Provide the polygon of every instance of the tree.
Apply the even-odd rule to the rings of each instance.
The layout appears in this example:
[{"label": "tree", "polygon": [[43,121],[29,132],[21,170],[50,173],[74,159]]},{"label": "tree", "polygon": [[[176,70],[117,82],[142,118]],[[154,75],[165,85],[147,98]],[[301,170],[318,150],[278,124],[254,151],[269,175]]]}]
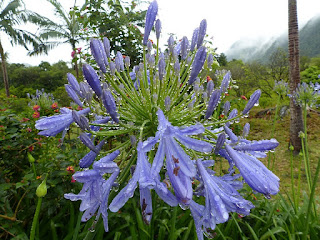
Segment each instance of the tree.
[{"label": "tree", "polygon": [[[5,0],[0,2],[0,31],[6,34],[11,41],[11,45],[22,45],[29,51],[28,45],[32,45],[34,49],[37,49],[36,53],[46,52],[46,47],[36,35],[26,30],[19,29],[16,27],[24,23],[30,22],[38,25],[42,25],[46,24],[46,19],[35,13],[31,11],[25,9],[22,0],[11,0],[7,1]],[[0,39],[0,52],[2,71],[5,89],[7,97],[11,96],[10,95],[8,74],[7,72],[5,52]],[[31,54],[36,51],[33,51],[28,53]]]},{"label": "tree", "polygon": [[[289,54],[289,79],[290,93],[293,94],[297,87],[300,82],[300,73],[299,50],[299,36],[297,14],[297,0],[288,0],[288,36],[289,42],[288,46]],[[302,147],[301,144],[301,140],[299,136],[299,132],[302,131],[303,133],[303,127],[302,110],[300,106],[295,104],[291,97],[290,104],[290,143],[294,148],[295,153],[299,153]]]},{"label": "tree", "polygon": [[[51,49],[61,44],[68,43],[72,46],[72,50],[76,50],[76,45],[81,38],[79,34],[80,27],[79,26],[76,15],[75,16],[75,11],[71,11],[68,13],[64,10],[60,3],[56,0],[46,0],[54,7],[56,15],[61,21],[61,23],[49,21],[47,25],[42,28],[40,32],[40,38],[46,41],[46,45]],[[75,65],[74,68],[76,72],[77,77],[79,76],[79,72],[78,65],[77,61],[74,61]]]},{"label": "tree", "polygon": [[288,76],[289,68],[287,52],[283,49],[281,48],[277,48],[271,55],[269,58],[269,66],[271,71],[270,74],[273,80],[276,81],[280,81],[281,79],[287,82],[288,82]]},{"label": "tree", "polygon": [[217,58],[217,60],[220,66],[227,66],[227,62],[228,63],[226,55],[223,53],[221,53]]},{"label": "tree", "polygon": [[137,4],[134,0],[129,3],[125,3],[124,1],[116,0],[103,1],[103,0],[92,1],[86,0],[86,1],[82,8],[77,11],[78,20],[81,26],[82,31],[80,31],[83,38],[88,40],[93,37],[98,38],[108,37],[110,41],[111,47],[115,53],[120,50],[123,55],[129,56],[132,64],[137,64],[140,62],[142,54],[142,43],[143,33],[139,30],[144,28],[145,11],[137,11]]}]

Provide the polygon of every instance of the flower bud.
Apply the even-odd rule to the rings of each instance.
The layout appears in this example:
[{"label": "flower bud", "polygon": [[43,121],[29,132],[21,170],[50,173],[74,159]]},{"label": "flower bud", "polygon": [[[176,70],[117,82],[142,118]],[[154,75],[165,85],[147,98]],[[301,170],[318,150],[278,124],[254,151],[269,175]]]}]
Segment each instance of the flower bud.
[{"label": "flower bud", "polygon": [[248,123],[246,123],[243,129],[243,135],[242,133],[243,138],[245,138],[249,135],[250,129],[250,124]]},{"label": "flower bud", "polygon": [[212,95],[211,94],[214,88],[214,84],[213,81],[209,81],[207,84],[207,91],[208,95]]},{"label": "flower bud", "polygon": [[110,90],[104,90],[103,93],[102,100],[103,104],[105,107],[107,111],[110,115],[114,122],[119,123],[119,121],[116,110],[117,110],[115,101]]},{"label": "flower bud", "polygon": [[28,159],[30,163],[34,163],[35,161],[34,157],[28,152],[27,155],[28,155]]},{"label": "flower bud", "polygon": [[226,115],[227,115],[230,109],[230,105],[231,106],[229,101],[226,101],[223,107],[223,114]]},{"label": "flower bud", "polygon": [[68,81],[72,88],[77,94],[81,96],[79,83],[78,82],[76,78],[75,78],[73,74],[69,73],[67,73],[67,77]]},{"label": "flower bud", "polygon": [[84,64],[83,67],[83,74],[88,83],[93,90],[99,98],[101,96],[102,92],[102,91],[99,78],[96,72],[90,65],[86,64]]},{"label": "flower bud", "polygon": [[261,95],[261,89],[260,91],[259,89],[255,91],[251,96],[245,108],[242,113],[242,114],[246,115],[250,111],[253,106],[257,104]]},{"label": "flower bud", "polygon": [[154,24],[156,16],[158,12],[158,6],[157,1],[153,1],[149,6],[146,14],[145,29],[143,40],[143,45],[146,46],[149,38],[149,36]]},{"label": "flower bud", "polygon": [[164,58],[160,58],[158,65],[159,73],[159,79],[162,80],[164,76],[165,72],[165,66],[166,68],[165,63],[165,62]]},{"label": "flower bud", "polygon": [[66,84],[65,83],[65,88],[67,93],[72,100],[78,105],[81,107],[83,107],[83,105],[81,101],[76,93],[71,86],[72,85]]},{"label": "flower bud", "polygon": [[161,21],[158,19],[157,18],[155,25],[156,34],[156,38],[159,39],[160,38],[161,28]]},{"label": "flower bud", "polygon": [[110,42],[108,38],[106,37],[104,37],[103,42],[104,48],[108,59],[109,57],[110,59]]},{"label": "flower bud", "polygon": [[116,64],[114,62],[110,62],[109,66],[111,75],[113,75],[114,77],[116,69]]},{"label": "flower bud", "polygon": [[182,39],[181,44],[181,48],[180,55],[182,60],[185,60],[187,58],[189,43],[188,38],[184,36]]},{"label": "flower bud", "polygon": [[210,99],[209,100],[207,109],[205,117],[205,119],[208,119],[212,114],[219,102],[221,93],[220,90],[215,90],[211,95]]},{"label": "flower bud", "polygon": [[129,68],[130,66],[130,57],[128,56],[126,56],[124,60],[124,64],[126,68]]},{"label": "flower bud", "polygon": [[172,35],[171,34],[168,40],[168,46],[170,53],[172,53],[174,48],[174,39]]},{"label": "flower bud", "polygon": [[195,49],[196,43],[197,43],[199,28],[196,28],[193,33],[192,39],[191,42],[190,51],[194,51]]},{"label": "flower bud", "polygon": [[214,150],[214,151],[216,155],[223,146],[225,142],[226,137],[225,134],[226,133],[222,133],[220,134],[219,134],[216,144],[216,146]]},{"label": "flower bud", "polygon": [[180,64],[178,60],[174,63],[174,74],[177,76],[181,75],[180,74]]},{"label": "flower bud", "polygon": [[198,35],[197,42],[197,48],[199,49],[201,46],[203,42],[205,35],[206,35],[207,23],[205,19],[203,19],[200,24]]},{"label": "flower bud", "polygon": [[167,96],[165,99],[165,108],[168,112],[170,109],[171,101],[170,96]]},{"label": "flower bud", "polygon": [[38,187],[37,186],[36,193],[37,197],[44,197],[47,193],[46,179],[46,177]]},{"label": "flower bud", "polygon": [[91,39],[90,44],[91,52],[96,62],[103,73],[106,73],[106,67],[108,64],[107,56],[102,42],[98,39]]},{"label": "flower bud", "polygon": [[203,46],[201,46],[198,50],[195,56],[194,60],[192,64],[192,67],[189,80],[188,79],[188,84],[191,85],[196,79],[196,78],[200,72],[203,66],[206,59],[207,53],[206,48]]},{"label": "flower bud", "polygon": [[213,63],[214,59],[214,58],[212,54],[210,54],[212,53],[208,54],[207,61],[207,65],[210,70]]},{"label": "flower bud", "polygon": [[152,42],[149,40],[147,44],[148,52],[151,52],[152,50]]}]

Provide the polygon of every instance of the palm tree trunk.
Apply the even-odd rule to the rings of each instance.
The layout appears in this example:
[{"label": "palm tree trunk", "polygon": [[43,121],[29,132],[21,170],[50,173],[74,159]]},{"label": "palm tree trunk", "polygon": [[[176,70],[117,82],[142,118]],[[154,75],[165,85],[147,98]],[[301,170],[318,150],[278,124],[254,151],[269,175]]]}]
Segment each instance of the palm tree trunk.
[{"label": "palm tree trunk", "polygon": [[6,61],[4,51],[0,40],[0,53],[1,61],[3,76],[4,84],[7,98],[8,97],[10,96],[9,86],[8,75],[6,65]]},{"label": "palm tree trunk", "polygon": [[[289,78],[290,94],[293,94],[297,87],[300,82],[300,73],[299,50],[299,35],[297,15],[297,0],[288,0],[288,36],[289,42],[288,46],[289,56]],[[301,140],[299,136],[299,132],[303,130],[303,124],[302,111],[301,107],[295,104],[292,98],[290,100],[290,143],[294,148],[294,153],[299,153],[301,149]]]}]

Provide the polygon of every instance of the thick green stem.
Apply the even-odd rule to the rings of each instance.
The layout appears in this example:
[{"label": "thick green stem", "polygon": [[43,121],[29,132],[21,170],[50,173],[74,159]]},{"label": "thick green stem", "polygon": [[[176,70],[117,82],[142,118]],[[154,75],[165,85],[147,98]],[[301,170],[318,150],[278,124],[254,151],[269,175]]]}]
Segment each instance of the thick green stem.
[{"label": "thick green stem", "polygon": [[34,240],[35,238],[35,234],[36,228],[38,221],[40,210],[41,209],[42,197],[38,197],[38,200],[36,209],[33,220],[30,234],[30,240]]}]

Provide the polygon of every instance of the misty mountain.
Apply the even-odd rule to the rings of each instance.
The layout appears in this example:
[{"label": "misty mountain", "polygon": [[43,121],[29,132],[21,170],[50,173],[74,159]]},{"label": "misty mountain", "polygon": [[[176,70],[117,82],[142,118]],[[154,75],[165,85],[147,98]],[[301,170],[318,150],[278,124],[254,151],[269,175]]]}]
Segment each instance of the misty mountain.
[{"label": "misty mountain", "polygon": [[[234,43],[226,53],[228,60],[236,59],[240,59],[246,62],[254,61],[255,60],[260,61],[266,63],[273,52],[279,47],[287,51],[288,49],[288,38],[287,31],[281,35],[267,40],[257,39],[259,40],[252,40],[248,39],[244,40],[240,40]],[[300,43],[300,56],[316,57],[320,55],[320,16],[316,16],[308,21],[299,31]]]}]

